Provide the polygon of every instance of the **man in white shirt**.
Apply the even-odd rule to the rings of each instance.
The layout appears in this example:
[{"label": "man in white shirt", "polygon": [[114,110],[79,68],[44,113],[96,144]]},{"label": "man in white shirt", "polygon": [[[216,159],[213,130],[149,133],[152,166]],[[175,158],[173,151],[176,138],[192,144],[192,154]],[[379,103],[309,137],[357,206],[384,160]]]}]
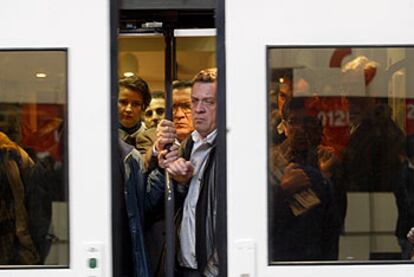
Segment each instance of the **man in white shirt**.
[{"label": "man in white shirt", "polygon": [[[182,143],[183,155],[173,163],[169,162],[166,169],[176,182],[188,185],[188,190],[182,206],[179,210],[180,219],[177,227],[178,241],[177,259],[179,263],[178,270],[179,276],[217,276],[219,271],[217,254],[215,241],[217,204],[216,174],[217,170],[215,138],[217,134],[216,123],[217,97],[216,99],[217,88],[216,77],[218,71],[214,68],[200,71],[194,78],[191,99],[193,124],[195,129],[187,140]],[[165,137],[171,138],[175,132],[173,123],[164,128]],[[160,163],[161,168],[163,164],[162,157]]]}]

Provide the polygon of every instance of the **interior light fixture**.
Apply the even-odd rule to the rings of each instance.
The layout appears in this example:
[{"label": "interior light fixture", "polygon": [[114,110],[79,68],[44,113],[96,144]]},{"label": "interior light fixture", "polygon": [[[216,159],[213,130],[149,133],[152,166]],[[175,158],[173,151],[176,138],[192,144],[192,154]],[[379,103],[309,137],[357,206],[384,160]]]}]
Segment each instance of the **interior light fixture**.
[{"label": "interior light fixture", "polygon": [[135,73],[131,72],[125,72],[123,73],[124,77],[131,77],[135,75]]},{"label": "interior light fixture", "polygon": [[284,78],[279,78],[279,83],[284,83]]},{"label": "interior light fixture", "polygon": [[38,72],[35,74],[36,78],[46,78],[47,76],[47,74],[43,72]]}]

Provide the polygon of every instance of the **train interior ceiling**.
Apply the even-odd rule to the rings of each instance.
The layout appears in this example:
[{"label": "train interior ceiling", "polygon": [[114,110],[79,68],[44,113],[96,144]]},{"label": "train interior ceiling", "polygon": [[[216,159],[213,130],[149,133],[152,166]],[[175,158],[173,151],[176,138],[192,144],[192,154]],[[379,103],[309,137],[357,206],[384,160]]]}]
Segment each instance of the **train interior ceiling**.
[{"label": "train interior ceiling", "polygon": [[196,73],[200,70],[206,68],[214,67],[216,63],[216,53],[215,55],[216,44],[214,24],[214,15],[213,11],[206,10],[190,11],[132,11],[121,11],[118,47],[119,47],[119,55],[118,72],[120,77],[130,74],[137,74],[149,83],[150,89],[154,91],[158,90],[165,91],[165,75],[166,48],[168,32],[170,32],[174,38],[174,46],[172,50],[173,62],[173,71],[172,78],[179,80],[191,80]]}]

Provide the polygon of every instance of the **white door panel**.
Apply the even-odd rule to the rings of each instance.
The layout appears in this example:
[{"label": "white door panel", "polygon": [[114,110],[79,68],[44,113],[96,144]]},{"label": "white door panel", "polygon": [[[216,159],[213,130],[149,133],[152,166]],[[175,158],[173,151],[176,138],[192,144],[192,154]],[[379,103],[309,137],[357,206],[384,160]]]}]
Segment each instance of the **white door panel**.
[{"label": "white door panel", "polygon": [[0,5],[0,25],[3,26],[0,31],[0,49],[67,49],[68,122],[69,190],[69,231],[70,247],[69,269],[10,269],[0,270],[0,276],[87,276],[86,267],[87,247],[92,243],[98,246],[100,253],[99,265],[101,269],[99,276],[111,276],[111,203],[110,193],[111,189],[110,128],[110,62],[109,1],[94,0],[90,1],[64,1],[42,0],[37,1],[5,0]]},{"label": "white door panel", "polygon": [[[329,46],[409,45],[414,43],[414,35],[411,29],[414,23],[412,15],[414,8],[414,1],[406,0],[392,3],[373,1],[341,1],[327,2],[322,0],[310,1],[248,1],[226,0],[226,82],[228,141],[227,145],[228,153],[227,171],[228,189],[228,250],[229,276],[349,276],[353,274],[383,276],[408,276],[414,274],[414,268],[409,265],[326,265],[322,266],[310,265],[269,266],[267,252],[267,125],[266,91],[267,87],[267,65],[266,46]],[[244,252],[244,248],[239,246],[238,241],[250,241],[255,248],[255,260],[249,259],[250,251]],[[254,268],[252,273],[241,270],[241,260],[245,268]],[[251,267],[243,263],[252,263]]]}]

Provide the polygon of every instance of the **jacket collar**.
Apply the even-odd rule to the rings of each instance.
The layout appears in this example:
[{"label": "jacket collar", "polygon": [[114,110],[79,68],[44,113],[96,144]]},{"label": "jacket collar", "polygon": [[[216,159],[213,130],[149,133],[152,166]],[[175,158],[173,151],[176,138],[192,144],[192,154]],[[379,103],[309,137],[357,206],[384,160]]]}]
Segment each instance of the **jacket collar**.
[{"label": "jacket collar", "polygon": [[192,139],[194,142],[195,143],[207,142],[208,143],[211,145],[213,145],[216,137],[217,135],[217,129],[215,129],[210,133],[204,138],[203,139],[197,130],[193,131],[191,135]]}]

